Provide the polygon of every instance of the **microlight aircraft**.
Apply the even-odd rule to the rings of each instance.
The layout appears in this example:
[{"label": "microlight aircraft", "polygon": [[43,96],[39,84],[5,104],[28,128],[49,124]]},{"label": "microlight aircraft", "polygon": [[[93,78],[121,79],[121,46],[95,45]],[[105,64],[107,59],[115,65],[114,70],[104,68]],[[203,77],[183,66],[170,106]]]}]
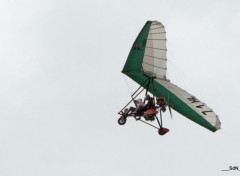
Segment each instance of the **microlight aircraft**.
[{"label": "microlight aircraft", "polygon": [[[146,124],[158,129],[158,134],[163,135],[169,131],[169,129],[163,127],[162,116],[162,112],[165,112],[167,107],[172,117],[171,108],[194,122],[211,131],[214,132],[221,128],[221,124],[219,119],[215,112],[204,103],[194,96],[172,83],[166,76],[167,66],[166,32],[163,24],[157,21],[147,21],[134,42],[122,71],[122,73],[126,75],[140,85],[138,89],[131,95],[131,101],[119,111],[120,118],[118,120],[119,125],[124,125],[129,117],[133,117],[138,121],[144,122]],[[138,112],[129,111],[128,107],[132,102],[137,103],[136,98],[145,90],[145,96],[152,95],[153,100],[156,105],[155,109],[145,109],[144,111]],[[151,124],[156,119],[158,126]]]}]

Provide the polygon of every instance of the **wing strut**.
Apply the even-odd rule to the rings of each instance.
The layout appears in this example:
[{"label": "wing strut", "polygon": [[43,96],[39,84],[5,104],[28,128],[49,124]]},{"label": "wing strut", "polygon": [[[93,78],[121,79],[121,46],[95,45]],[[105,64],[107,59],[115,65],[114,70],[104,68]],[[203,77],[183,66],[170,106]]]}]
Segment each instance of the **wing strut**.
[{"label": "wing strut", "polygon": [[[135,98],[142,92],[143,92],[144,88],[144,86],[148,80],[148,85],[149,83],[149,78],[147,78],[139,87],[131,96],[132,99],[117,113],[120,115],[124,114],[123,113],[123,110],[133,101],[134,101]],[[139,89],[143,88],[142,89],[142,90]]]}]

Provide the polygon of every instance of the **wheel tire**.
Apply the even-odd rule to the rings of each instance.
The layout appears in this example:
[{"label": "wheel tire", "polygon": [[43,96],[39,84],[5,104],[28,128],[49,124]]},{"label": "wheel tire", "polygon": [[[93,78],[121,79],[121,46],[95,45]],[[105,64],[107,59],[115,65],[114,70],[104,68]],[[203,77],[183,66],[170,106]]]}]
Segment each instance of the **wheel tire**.
[{"label": "wheel tire", "polygon": [[121,116],[118,120],[118,124],[120,125],[124,125],[126,122],[126,117]]},{"label": "wheel tire", "polygon": [[165,128],[161,128],[158,130],[158,134],[162,136],[163,135],[164,135],[169,132],[169,129]]}]

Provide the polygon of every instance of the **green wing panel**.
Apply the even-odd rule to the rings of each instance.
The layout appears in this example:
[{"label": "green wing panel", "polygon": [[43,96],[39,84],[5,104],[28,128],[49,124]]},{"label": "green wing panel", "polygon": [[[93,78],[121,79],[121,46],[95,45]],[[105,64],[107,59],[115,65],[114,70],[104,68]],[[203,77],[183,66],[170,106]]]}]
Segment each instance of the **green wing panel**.
[{"label": "green wing panel", "polygon": [[145,49],[147,39],[150,28],[152,22],[150,21],[148,21],[144,26],[136,39],[132,47],[126,62],[122,71],[125,75],[126,74],[131,77],[130,75],[134,76],[135,75],[142,75],[137,79],[140,79],[140,82],[143,82],[148,77],[145,77],[142,69],[142,65]]}]

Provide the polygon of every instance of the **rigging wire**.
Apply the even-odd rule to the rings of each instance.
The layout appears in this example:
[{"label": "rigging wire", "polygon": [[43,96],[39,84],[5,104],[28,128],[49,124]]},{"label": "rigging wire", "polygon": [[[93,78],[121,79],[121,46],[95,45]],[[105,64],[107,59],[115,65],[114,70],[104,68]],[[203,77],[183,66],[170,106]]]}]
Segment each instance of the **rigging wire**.
[{"label": "rigging wire", "polygon": [[[125,83],[127,86],[128,91],[131,97],[132,93],[133,95],[133,89],[132,91],[133,84],[132,85],[132,87],[130,86],[127,79],[125,75],[123,73],[123,76]],[[134,82],[131,80],[132,83]]]},{"label": "rigging wire", "polygon": [[139,121],[143,122],[144,123],[157,129],[159,129],[159,128],[151,124],[140,119]]}]

